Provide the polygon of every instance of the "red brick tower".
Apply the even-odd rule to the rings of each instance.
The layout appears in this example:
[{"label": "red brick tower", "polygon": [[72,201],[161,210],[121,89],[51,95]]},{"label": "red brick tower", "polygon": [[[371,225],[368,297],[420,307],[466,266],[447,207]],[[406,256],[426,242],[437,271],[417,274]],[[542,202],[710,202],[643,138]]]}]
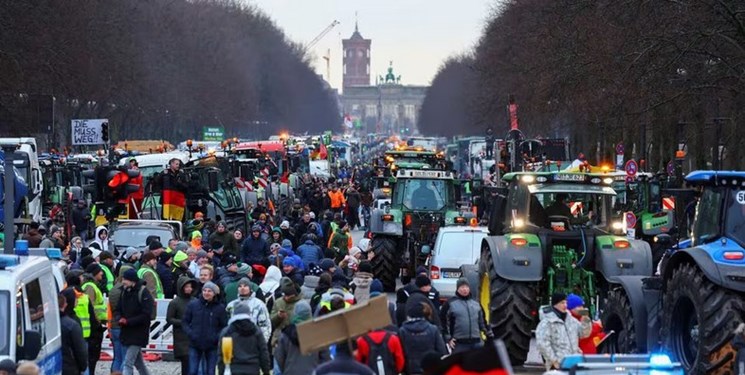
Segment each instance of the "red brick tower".
[{"label": "red brick tower", "polygon": [[358,30],[357,23],[355,23],[355,30],[349,39],[342,40],[343,48],[343,88],[354,86],[370,86],[370,52],[371,40],[363,38]]}]

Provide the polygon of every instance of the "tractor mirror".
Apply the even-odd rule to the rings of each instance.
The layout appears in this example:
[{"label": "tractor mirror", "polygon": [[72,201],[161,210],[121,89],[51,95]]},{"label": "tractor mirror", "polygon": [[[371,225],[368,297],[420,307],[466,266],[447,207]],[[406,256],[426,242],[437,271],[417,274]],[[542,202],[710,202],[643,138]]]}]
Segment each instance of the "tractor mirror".
[{"label": "tractor mirror", "polygon": [[504,215],[506,203],[506,197],[498,193],[494,198],[492,205],[490,209],[488,229],[491,236],[499,236],[504,234],[505,226],[504,219]]},{"label": "tractor mirror", "polygon": [[208,180],[208,186],[210,191],[213,192],[219,190],[218,171],[214,170],[210,170],[207,174]]}]

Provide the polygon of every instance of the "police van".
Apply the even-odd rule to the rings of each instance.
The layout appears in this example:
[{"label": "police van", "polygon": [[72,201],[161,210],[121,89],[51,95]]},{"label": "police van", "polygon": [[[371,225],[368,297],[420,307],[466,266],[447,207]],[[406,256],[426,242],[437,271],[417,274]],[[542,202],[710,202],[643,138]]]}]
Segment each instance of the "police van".
[{"label": "police van", "polygon": [[48,256],[8,255],[0,255],[0,360],[10,359],[16,362],[35,361],[40,368],[42,374],[62,374],[62,358],[60,324],[60,314],[58,306],[58,294],[64,288],[62,272],[55,264],[61,255],[57,249],[40,250]]}]

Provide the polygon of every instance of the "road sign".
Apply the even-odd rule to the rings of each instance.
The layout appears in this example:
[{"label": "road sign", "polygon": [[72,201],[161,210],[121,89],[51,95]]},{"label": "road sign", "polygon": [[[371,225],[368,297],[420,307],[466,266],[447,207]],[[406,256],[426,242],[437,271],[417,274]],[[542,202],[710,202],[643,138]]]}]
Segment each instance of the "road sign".
[{"label": "road sign", "polygon": [[675,198],[673,197],[663,197],[662,200],[663,206],[663,210],[668,210],[670,211],[675,210]]},{"label": "road sign", "polygon": [[675,174],[675,166],[673,161],[669,161],[666,168],[667,173],[672,176],[673,175]]},{"label": "road sign", "polygon": [[637,218],[633,212],[627,212],[626,215],[626,224],[627,228],[635,228],[637,222]]},{"label": "road sign", "polygon": [[630,176],[634,176],[637,174],[638,170],[638,166],[637,162],[634,159],[628,160],[625,165],[625,170],[627,175]]},{"label": "road sign", "polygon": [[626,176],[625,182],[628,184],[633,183],[635,181],[635,177],[633,176]]},{"label": "road sign", "polygon": [[108,119],[73,119],[71,122],[72,145],[95,145],[106,144],[103,135],[102,129],[106,128],[108,134]]},{"label": "road sign", "polygon": [[624,146],[623,142],[619,142],[616,146],[616,154],[619,155],[623,155],[624,153]]},{"label": "road sign", "polygon": [[203,141],[224,141],[224,127],[203,127]]}]

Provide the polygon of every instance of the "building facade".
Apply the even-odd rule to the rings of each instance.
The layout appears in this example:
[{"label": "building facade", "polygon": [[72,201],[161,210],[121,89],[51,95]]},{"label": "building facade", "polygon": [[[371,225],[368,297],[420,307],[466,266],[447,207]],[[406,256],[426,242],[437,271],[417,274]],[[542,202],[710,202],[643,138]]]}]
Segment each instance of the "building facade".
[{"label": "building facade", "polygon": [[371,40],[363,38],[358,29],[357,24],[355,24],[355,31],[349,39],[342,40],[343,52],[343,88],[358,86],[370,86],[370,56]]}]

